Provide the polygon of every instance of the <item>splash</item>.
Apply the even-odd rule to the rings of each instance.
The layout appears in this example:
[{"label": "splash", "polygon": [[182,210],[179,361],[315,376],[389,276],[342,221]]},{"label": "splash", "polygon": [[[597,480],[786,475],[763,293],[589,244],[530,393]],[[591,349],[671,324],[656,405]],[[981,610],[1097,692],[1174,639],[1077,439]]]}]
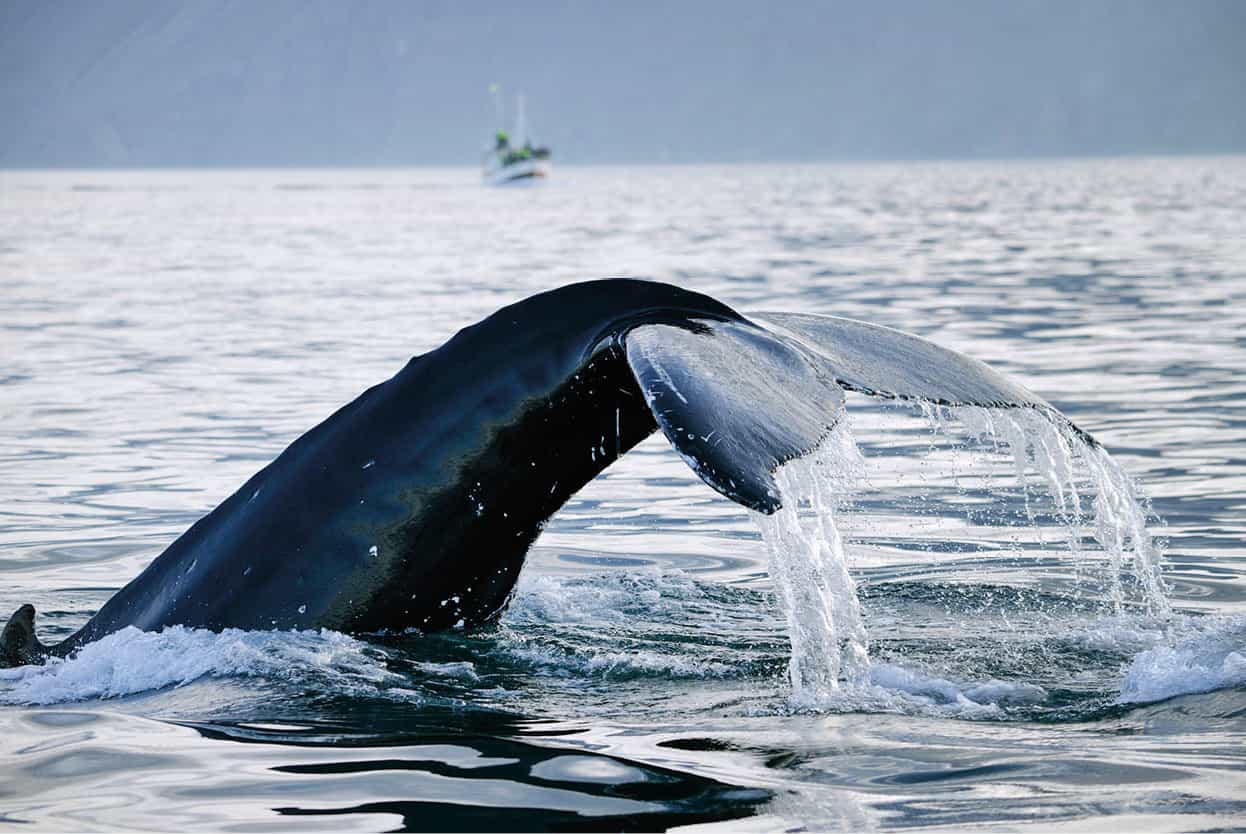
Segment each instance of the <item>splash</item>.
[{"label": "splash", "polygon": [[0,704],[45,704],[121,697],[154,690],[180,687],[203,678],[264,678],[272,681],[302,677],[301,685],[369,695],[403,682],[402,678],[386,670],[381,654],[366,644],[345,635],[328,630],[271,632],[232,629],[216,632],[173,625],[159,632],[146,632],[130,626],[89,644],[68,659],[51,659],[46,665],[0,670]]},{"label": "splash", "polygon": [[777,513],[757,518],[769,555],[769,570],[781,605],[787,616],[791,647],[789,666],[793,702],[801,706],[816,706],[827,695],[839,691],[842,677],[848,686],[864,686],[869,676],[868,639],[854,582],[848,570],[843,540],[835,523],[835,515],[864,473],[864,461],[845,420],[841,420],[813,455],[783,465],[775,477],[785,501]]},{"label": "splash", "polygon": [[499,662],[548,678],[618,680],[646,678],[726,680],[744,677],[786,655],[785,647],[773,631],[751,634],[746,648],[736,644],[741,628],[747,628],[762,597],[758,592],[701,584],[683,571],[651,567],[634,571],[617,571],[581,576],[542,575],[522,577],[515,601],[503,616],[489,655]]},{"label": "splash", "polygon": [[[780,605],[786,615],[791,648],[789,671],[792,706],[821,708],[848,692],[859,696],[893,678],[870,665],[869,639],[836,518],[864,478],[864,459],[843,419],[814,453],[783,465],[776,476],[785,504],[775,515],[756,517],[769,554],[769,570]],[[1068,548],[1075,564],[1104,561],[1110,605],[1118,615],[1130,604],[1156,619],[1172,616],[1160,570],[1161,550],[1147,529],[1148,510],[1129,477],[1101,446],[1088,441],[1057,414],[1028,409],[921,406],[935,432],[958,431],[977,444],[1010,456],[1031,525],[1038,527],[1031,499],[1034,479],[1044,488],[1067,535]],[[1098,550],[1087,541],[1087,530]]]},{"label": "splash", "polygon": [[[1127,474],[1102,446],[1085,441],[1065,420],[1033,409],[998,409],[964,407],[928,412],[928,416],[947,427],[955,419],[968,436],[1011,454],[1019,482],[1025,490],[1028,473],[1034,471],[1045,485],[1065,527],[1071,555],[1080,563],[1094,558],[1082,532],[1087,525],[1108,563],[1106,572],[1112,609],[1119,615],[1128,603],[1139,605],[1148,615],[1164,618],[1172,614],[1161,572],[1162,551],[1148,529],[1148,506]],[[1132,594],[1126,591],[1126,581],[1135,587]]]},{"label": "splash", "polygon": [[1225,688],[1246,686],[1246,617],[1187,619],[1165,642],[1155,641],[1155,645],[1135,656],[1125,671],[1118,702],[1123,704],[1153,702],[1185,694],[1207,692]]}]

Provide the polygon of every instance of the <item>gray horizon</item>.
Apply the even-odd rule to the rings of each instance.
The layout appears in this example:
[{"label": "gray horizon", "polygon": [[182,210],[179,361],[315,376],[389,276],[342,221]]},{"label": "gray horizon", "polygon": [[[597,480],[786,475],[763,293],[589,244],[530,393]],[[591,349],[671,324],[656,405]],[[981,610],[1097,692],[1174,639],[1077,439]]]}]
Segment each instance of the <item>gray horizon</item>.
[{"label": "gray horizon", "polygon": [[488,85],[499,83],[509,110],[516,92],[526,93],[532,139],[553,148],[556,161],[581,164],[775,162],[1237,153],[1246,150],[1246,2],[1203,0],[1178,4],[1141,0],[1095,3],[985,2],[792,3],[771,8],[733,0],[673,4],[533,3],[524,6],[438,3],[235,2],[120,0],[102,4],[8,0],[0,8],[0,167],[198,167],[475,165],[496,124]]}]

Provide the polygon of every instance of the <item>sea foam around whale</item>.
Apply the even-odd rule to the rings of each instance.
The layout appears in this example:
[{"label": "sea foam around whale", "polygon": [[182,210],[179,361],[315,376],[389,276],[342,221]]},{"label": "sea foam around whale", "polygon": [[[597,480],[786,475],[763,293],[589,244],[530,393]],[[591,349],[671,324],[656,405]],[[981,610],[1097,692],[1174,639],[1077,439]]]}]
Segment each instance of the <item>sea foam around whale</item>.
[{"label": "sea foam around whale", "polygon": [[[1051,696],[1039,683],[942,671],[922,658],[891,657],[872,660],[865,678],[803,702],[784,697],[782,624],[776,610],[769,630],[759,629],[755,656],[740,663],[740,651],[713,644],[711,608],[726,633],[739,634],[738,621],[757,616],[758,591],[724,590],[681,573],[650,570],[566,577],[540,576],[522,581],[514,607],[495,634],[462,639],[464,654],[421,657],[421,637],[406,638],[398,645],[376,644],[331,631],[209,631],[175,626],[156,633],[128,628],[88,645],[70,659],[0,671],[0,703],[34,705],[117,699],[214,680],[247,679],[268,688],[314,687],[325,692],[403,701],[426,700],[423,685],[433,682],[464,694],[486,690],[505,697],[508,684],[525,677],[579,685],[636,678],[715,681],[753,693],[744,712],[879,712],[967,719],[1000,719],[1012,710],[1042,706]],[[1143,617],[1106,617],[1052,638],[1092,652],[1110,651],[1125,659],[1115,683],[1105,680],[1105,697],[1120,704],[1142,704],[1191,693],[1246,686],[1246,617],[1179,617],[1163,622]],[[598,641],[554,637],[578,626],[603,635]],[[682,611],[687,615],[681,633],[672,616]]]}]

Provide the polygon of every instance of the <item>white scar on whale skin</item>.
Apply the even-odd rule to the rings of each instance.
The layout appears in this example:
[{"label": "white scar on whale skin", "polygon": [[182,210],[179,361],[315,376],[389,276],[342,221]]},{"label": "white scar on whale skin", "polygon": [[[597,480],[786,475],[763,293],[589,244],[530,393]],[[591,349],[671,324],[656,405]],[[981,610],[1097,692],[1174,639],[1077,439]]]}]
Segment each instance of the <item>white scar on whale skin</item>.
[{"label": "white scar on whale skin", "polygon": [[[689,400],[684,395],[676,386],[670,374],[661,364],[660,357],[647,347],[641,349],[645,358],[651,365],[654,371],[670,393],[672,393],[685,404],[689,404]],[[655,392],[645,389],[645,396],[648,403],[653,407]]]}]

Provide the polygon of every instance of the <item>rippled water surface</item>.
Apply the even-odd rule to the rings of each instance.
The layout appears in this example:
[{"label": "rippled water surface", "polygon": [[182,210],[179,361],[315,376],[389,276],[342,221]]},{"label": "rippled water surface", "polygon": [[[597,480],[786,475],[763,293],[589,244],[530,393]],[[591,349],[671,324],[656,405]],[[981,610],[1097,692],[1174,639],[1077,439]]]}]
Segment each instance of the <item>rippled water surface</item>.
[{"label": "rippled water surface", "polygon": [[768,573],[768,548],[749,513],[703,486],[658,435],[609,469],[555,516],[530,555],[514,602],[498,627],[481,633],[357,639],[329,632],[120,632],[49,668],[0,671],[0,827],[165,829],[662,829],[699,823],[740,830],[1009,827],[1199,830],[1246,827],[1246,159],[1209,158],[801,167],[563,169],[543,188],[482,190],[471,171],[0,172],[0,611],[34,602],[45,640],[69,634],[176,536],[335,407],[499,306],[558,284],[607,275],[645,275],[709,293],[742,310],[821,311],[907,329],[992,363],[1055,404],[1104,443],[1149,497],[1172,614],[1144,606],[1128,570],[1120,593],[1087,524],[1060,508],[1037,465],[1019,480],[1007,450],[964,431],[963,415],[915,411],[850,396],[848,429],[864,461],[833,513],[864,619],[858,675],[798,698],[788,677],[792,638]]}]

